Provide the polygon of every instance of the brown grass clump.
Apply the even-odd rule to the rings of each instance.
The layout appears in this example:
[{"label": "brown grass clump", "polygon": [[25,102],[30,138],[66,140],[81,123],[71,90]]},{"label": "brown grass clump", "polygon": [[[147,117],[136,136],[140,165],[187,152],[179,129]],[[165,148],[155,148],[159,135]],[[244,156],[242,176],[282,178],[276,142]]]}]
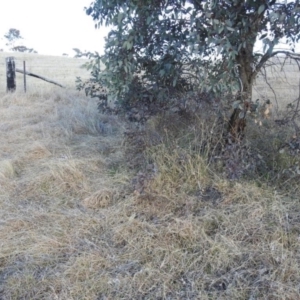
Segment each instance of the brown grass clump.
[{"label": "brown grass clump", "polygon": [[92,195],[86,198],[82,201],[83,205],[87,208],[91,208],[95,209],[100,208],[105,208],[111,205],[113,200],[113,192],[109,190],[105,189],[104,189],[96,192]]},{"label": "brown grass clump", "polygon": [[151,188],[154,190],[159,190],[161,194],[166,196],[186,194],[190,194],[194,192],[205,188],[209,183],[207,164],[202,156],[198,154],[194,154],[186,150],[178,148],[167,148],[164,144],[152,150],[151,159],[154,161],[157,168],[157,174],[151,184]]},{"label": "brown grass clump", "polygon": [[37,142],[34,142],[29,148],[26,152],[26,160],[32,160],[32,161],[40,159],[47,158],[51,156],[51,153],[47,147],[41,143]]}]

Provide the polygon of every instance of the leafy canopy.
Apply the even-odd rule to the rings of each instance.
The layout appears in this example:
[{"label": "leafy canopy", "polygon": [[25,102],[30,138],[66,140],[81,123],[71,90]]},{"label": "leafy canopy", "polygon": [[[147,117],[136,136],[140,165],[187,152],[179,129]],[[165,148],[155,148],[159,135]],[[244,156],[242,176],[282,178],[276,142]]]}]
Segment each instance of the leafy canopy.
[{"label": "leafy canopy", "polygon": [[[101,59],[105,66],[105,70],[97,75],[97,80],[101,80],[112,92],[121,96],[132,95],[132,86],[140,86],[140,92],[150,91],[156,97],[165,98],[174,91],[197,86],[207,90],[211,89],[215,92],[222,92],[233,87],[232,81],[240,82],[244,90],[251,92],[253,80],[265,62],[274,55],[283,52],[293,52],[296,44],[300,37],[300,8],[299,1],[285,1],[275,0],[269,1],[247,0],[147,0],[96,0],[86,9],[86,13],[92,17],[98,27],[105,25],[113,27],[106,40],[105,53]],[[255,53],[255,45],[258,40],[264,45],[259,52]],[[282,41],[286,46],[284,51],[276,50]]]}]

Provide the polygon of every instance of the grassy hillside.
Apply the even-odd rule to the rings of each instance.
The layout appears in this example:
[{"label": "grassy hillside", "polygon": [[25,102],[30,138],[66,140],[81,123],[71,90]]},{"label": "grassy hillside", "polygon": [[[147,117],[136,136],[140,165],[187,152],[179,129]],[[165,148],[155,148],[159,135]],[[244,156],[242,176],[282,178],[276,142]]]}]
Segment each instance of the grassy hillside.
[{"label": "grassy hillside", "polygon": [[[26,96],[21,91],[14,94],[0,93],[0,299],[183,299],[299,299],[300,291],[299,221],[300,207],[300,188],[296,177],[285,177],[279,182],[274,178],[256,178],[236,181],[227,179],[211,167],[201,149],[207,142],[205,135],[215,136],[214,127],[210,127],[208,115],[194,124],[177,117],[152,120],[140,135],[124,135],[130,125],[116,117],[98,115],[95,102],[70,89],[65,90],[47,85],[47,89],[43,86],[30,87]],[[56,63],[61,59],[60,72],[46,68],[52,64],[47,60],[33,56],[46,69],[34,70],[72,87],[73,75],[83,72],[77,66],[78,61],[66,58],[52,58]],[[261,149],[260,155],[273,155],[271,149],[278,141],[278,135],[273,139],[274,145],[267,140],[269,127],[259,128],[248,133]],[[270,164],[285,164],[288,158],[286,153],[275,153],[279,160],[270,160]],[[136,173],[129,163],[145,168],[145,172]],[[255,140],[259,134],[265,142]]]},{"label": "grassy hillside", "polygon": [[[23,61],[26,61],[26,65],[27,71],[46,77],[60,83],[69,88],[75,88],[75,77],[80,76],[83,78],[89,78],[89,72],[79,67],[84,63],[84,59],[80,59],[52,56],[47,56],[34,54],[14,53],[10,53],[0,52],[0,93],[6,91],[5,58],[9,56],[14,56],[17,68],[23,69]],[[253,99],[270,99],[274,105],[283,108],[285,104],[293,101],[299,97],[300,72],[297,64],[290,59],[286,60],[274,58],[268,65],[263,73],[258,75],[253,91]],[[53,88],[52,85],[39,79],[33,77],[27,76],[27,89],[32,91],[41,90],[45,91]],[[17,88],[19,91],[23,90],[23,75],[17,72]]]},{"label": "grassy hillside", "polygon": [[297,63],[290,59],[277,58],[273,58],[272,61],[268,62],[266,69],[262,73],[258,75],[254,88],[253,93],[253,99],[261,98],[270,99],[274,104],[279,106],[279,108],[283,108],[285,104],[290,103],[298,98],[300,92],[299,88],[300,84],[300,71],[299,67]]},{"label": "grassy hillside", "polygon": [[[6,83],[5,58],[11,56],[15,57],[16,68],[23,69],[23,61],[26,61],[26,70],[30,72],[34,73],[53,80],[69,88],[75,88],[75,79],[77,75],[87,79],[90,73],[79,67],[84,63],[84,59],[67,58],[65,57],[49,56],[35,54],[17,53],[12,53],[0,52],[0,93],[6,91]],[[52,90],[53,85],[39,79],[27,75],[27,90],[30,92],[41,90],[43,91]],[[16,77],[17,91],[23,91],[23,74],[20,73],[16,73]]]}]

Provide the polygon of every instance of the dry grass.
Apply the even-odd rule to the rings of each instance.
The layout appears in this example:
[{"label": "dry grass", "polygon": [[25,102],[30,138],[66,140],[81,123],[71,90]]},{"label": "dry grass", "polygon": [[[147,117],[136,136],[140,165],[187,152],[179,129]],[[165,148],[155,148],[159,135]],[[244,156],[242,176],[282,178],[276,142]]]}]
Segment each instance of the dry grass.
[{"label": "dry grass", "polygon": [[[83,59],[78,59],[62,57],[48,56],[35,54],[17,53],[19,52],[12,53],[0,52],[0,93],[6,91],[5,58],[9,56],[14,56],[17,68],[23,69],[23,61],[26,61],[26,67],[27,71],[40,75],[53,80],[69,88],[75,89],[75,79],[78,75],[84,79],[89,78],[89,72],[79,67],[86,61]],[[274,108],[284,109],[286,105],[299,97],[299,86],[300,78],[298,65],[290,59],[284,60],[281,58],[274,58],[263,73],[259,74],[253,90],[253,101],[258,98],[262,100],[270,99],[273,104]],[[35,92],[42,96],[43,94],[53,90],[52,85],[46,82],[40,80],[33,77],[27,76],[27,89],[32,92]],[[17,90],[23,91],[23,75],[17,72],[16,76]],[[57,91],[61,88],[53,86]]]},{"label": "dry grass", "polygon": [[96,103],[71,90],[51,90],[45,92],[31,91],[25,95],[21,93],[7,95],[2,93],[0,103],[0,299],[225,299],[300,299],[299,215],[300,211],[299,195],[290,193],[283,194],[276,188],[250,181],[230,182],[211,172],[201,154],[196,155],[189,147],[171,147],[170,143],[155,145],[148,149],[148,157],[156,168],[143,193],[134,193],[130,188],[133,175],[126,167],[123,139],[124,123],[113,117],[101,116],[97,113]]},{"label": "dry grass", "polygon": [[[59,91],[55,90],[41,96],[37,93],[2,95],[0,101],[1,130],[0,147],[0,205],[1,209],[0,226],[0,286],[0,299],[40,299],[45,298],[53,299],[56,291],[51,291],[52,283],[51,277],[60,284],[54,269],[59,266],[58,261],[68,261],[70,255],[81,252],[79,244],[83,242],[86,235],[103,217],[88,209],[106,208],[111,198],[128,180],[126,172],[112,176],[108,167],[111,160],[120,160],[122,126],[116,118],[99,117],[95,103],[72,91]],[[99,128],[99,121],[111,127],[110,136],[105,136]],[[101,196],[107,202],[101,204]],[[69,273],[67,269],[58,271]],[[101,195],[100,190],[106,191]],[[65,299],[71,297],[66,294]]]},{"label": "dry grass", "polygon": [[[49,56],[34,54],[30,54],[14,52],[15,53],[0,52],[0,93],[6,91],[6,83],[5,58],[11,56],[15,57],[16,68],[23,69],[23,61],[26,61],[26,70],[33,73],[55,81],[69,88],[75,88],[75,77],[80,76],[87,79],[89,76],[89,72],[79,67],[86,61],[82,59],[78,59],[54,56]],[[43,97],[43,94],[53,90],[54,85],[48,83],[36,78],[30,76],[26,76],[27,86],[27,90],[32,93],[36,93]],[[16,83],[18,92],[23,90],[23,74],[19,73],[16,73]],[[58,86],[55,90],[61,90]]]},{"label": "dry grass", "polygon": [[275,57],[269,62],[267,68],[263,72],[258,75],[253,91],[253,100],[260,99],[270,99],[273,104],[275,108],[284,109],[286,105],[294,101],[299,98],[299,91],[300,77],[299,68],[298,64],[294,61],[290,59],[286,59]]}]

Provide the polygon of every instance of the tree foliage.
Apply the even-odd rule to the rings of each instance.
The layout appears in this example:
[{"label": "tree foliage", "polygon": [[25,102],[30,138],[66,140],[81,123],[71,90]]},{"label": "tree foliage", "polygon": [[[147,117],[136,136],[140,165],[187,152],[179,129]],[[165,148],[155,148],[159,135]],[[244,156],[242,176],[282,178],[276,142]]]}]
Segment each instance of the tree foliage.
[{"label": "tree foliage", "polygon": [[[247,97],[251,97],[252,86],[256,76],[267,60],[278,53],[293,53],[300,36],[300,7],[299,0],[295,1],[267,0],[262,1],[254,0],[132,0],[125,1],[116,0],[96,0],[86,9],[86,13],[92,17],[98,27],[105,25],[113,27],[106,39],[105,54],[100,58],[105,67],[103,72],[99,72],[96,79],[102,80],[112,93],[117,94],[120,99],[132,98],[136,90],[144,94],[163,99],[169,98],[170,93],[192,88],[196,86],[204,90],[219,93],[238,87]],[[260,42],[263,48],[256,52],[256,44]],[[285,50],[279,50],[281,43],[285,43]]]},{"label": "tree foliage", "polygon": [[12,45],[10,44],[18,40],[22,39],[24,38],[20,35],[20,31],[14,28],[10,28],[8,32],[4,36],[8,41],[9,42],[5,45]]},{"label": "tree foliage", "polygon": [[29,48],[25,46],[15,46],[11,48],[12,51],[19,52],[35,53],[36,53],[38,52],[33,49],[34,48]]}]

